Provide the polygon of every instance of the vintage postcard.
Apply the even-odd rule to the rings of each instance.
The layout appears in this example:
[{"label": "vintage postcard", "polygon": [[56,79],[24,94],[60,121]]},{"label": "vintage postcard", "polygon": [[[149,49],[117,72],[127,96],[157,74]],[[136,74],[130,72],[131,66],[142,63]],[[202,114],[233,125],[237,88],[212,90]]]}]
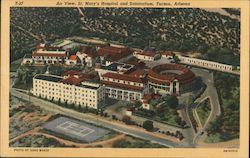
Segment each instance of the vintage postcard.
[{"label": "vintage postcard", "polygon": [[188,1],[156,0],[139,1],[135,0],[31,0],[1,0],[1,108],[0,155],[4,157],[214,157],[243,158],[248,157],[249,121],[249,1],[243,0],[227,0],[223,1],[215,0],[192,0]]}]

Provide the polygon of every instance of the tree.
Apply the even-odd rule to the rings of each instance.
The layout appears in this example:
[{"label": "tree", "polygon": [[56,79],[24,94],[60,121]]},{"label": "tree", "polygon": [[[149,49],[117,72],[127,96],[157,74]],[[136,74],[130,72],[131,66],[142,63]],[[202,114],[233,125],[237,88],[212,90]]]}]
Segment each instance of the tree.
[{"label": "tree", "polygon": [[221,123],[221,117],[218,117],[216,120],[216,121],[211,122],[211,123],[207,131],[208,135],[213,134],[214,134],[220,131]]},{"label": "tree", "polygon": [[84,15],[88,17],[94,18],[98,18],[96,17],[100,16],[101,12],[100,9],[92,8],[85,8],[84,11]]},{"label": "tree", "polygon": [[239,100],[240,94],[240,87],[233,87],[231,91],[232,95],[234,100]]},{"label": "tree", "polygon": [[197,89],[197,90],[201,88],[203,84],[201,77],[197,77],[195,85],[195,88],[193,89]]},{"label": "tree", "polygon": [[118,120],[117,119],[116,115],[112,115],[112,119],[114,120]]},{"label": "tree", "polygon": [[106,111],[104,114],[104,117],[109,117],[108,113]]},{"label": "tree", "polygon": [[99,56],[97,57],[96,58],[95,62],[97,63],[101,63],[101,60]]},{"label": "tree", "polygon": [[128,103],[126,106],[127,110],[129,110],[133,109],[133,103]]},{"label": "tree", "polygon": [[177,57],[179,56],[174,55],[173,59],[175,63],[179,63],[180,61],[181,60]]},{"label": "tree", "polygon": [[147,120],[143,122],[143,126],[142,127],[148,131],[152,131],[154,129],[153,122],[149,120]]},{"label": "tree", "polygon": [[197,49],[197,52],[205,53],[206,52],[208,48],[206,44],[200,44]]},{"label": "tree", "polygon": [[112,147],[117,148],[125,148],[131,146],[131,143],[127,141],[123,140],[119,140],[115,141],[112,145]]},{"label": "tree", "polygon": [[165,102],[165,104],[163,105],[168,106],[173,109],[177,107],[175,106],[178,106],[179,102],[178,104],[178,100],[176,96],[172,95],[168,95],[163,98],[163,99]]},{"label": "tree", "polygon": [[181,119],[178,115],[175,115],[174,119],[177,124],[180,125],[182,120]]},{"label": "tree", "polygon": [[124,117],[123,115],[122,121],[126,124],[131,124],[131,118],[129,116],[125,115]]},{"label": "tree", "polygon": [[80,104],[79,103],[77,111],[78,110],[80,113],[82,110],[82,108]]},{"label": "tree", "polygon": [[180,124],[183,128],[184,127],[186,126],[186,123],[183,119]]},{"label": "tree", "polygon": [[68,103],[69,102],[65,101],[63,106],[67,108],[68,108]]},{"label": "tree", "polygon": [[134,105],[136,107],[134,108],[138,108],[141,107],[142,103],[143,102],[137,101],[136,101]]},{"label": "tree", "polygon": [[164,109],[162,105],[158,106],[156,106],[155,111],[157,115],[165,117],[164,116]]},{"label": "tree", "polygon": [[[104,113],[102,109],[100,112],[101,117],[102,116],[104,116]],[[98,110],[97,113],[98,115]]]},{"label": "tree", "polygon": [[193,96],[191,94],[188,99],[188,105],[192,105],[193,104],[195,100]]},{"label": "tree", "polygon": [[150,101],[149,104],[153,107],[154,107],[158,104],[158,100],[156,99],[154,99]]},{"label": "tree", "polygon": [[57,103],[60,107],[61,105],[61,101],[60,97],[57,101]]}]

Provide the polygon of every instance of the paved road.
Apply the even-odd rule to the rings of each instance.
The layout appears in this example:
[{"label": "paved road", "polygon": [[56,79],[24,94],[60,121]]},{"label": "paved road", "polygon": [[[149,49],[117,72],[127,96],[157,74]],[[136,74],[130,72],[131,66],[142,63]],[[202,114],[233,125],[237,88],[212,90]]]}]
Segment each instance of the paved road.
[{"label": "paved road", "polygon": [[90,115],[77,112],[76,111],[60,107],[61,106],[56,106],[56,104],[34,97],[30,96],[30,98],[27,94],[20,92],[19,92],[13,89],[11,89],[11,95],[27,100],[30,100],[35,105],[40,106],[46,109],[55,113],[59,113],[65,115],[75,118],[83,120],[87,122],[91,123],[108,128],[136,137],[152,141],[171,148],[172,147],[192,147],[187,144],[178,144],[165,139],[154,135],[150,132],[137,130],[132,128],[132,127],[121,125],[115,124],[104,119],[98,119],[98,117],[94,117]]},{"label": "paved road", "polygon": [[201,101],[206,98],[209,97],[210,97],[212,111],[210,117],[209,115],[209,119],[206,122],[204,126],[205,129],[209,123],[210,122],[215,119],[215,117],[220,115],[221,113],[220,103],[219,102],[218,95],[215,85],[214,87],[214,82],[213,73],[210,73],[205,70],[194,68],[192,68],[192,72],[193,70],[196,74],[201,75],[203,81],[207,86],[206,90],[204,92],[201,96],[201,97],[196,100],[197,102]]},{"label": "paved road", "polygon": [[183,118],[186,122],[188,125],[189,123],[190,128],[188,128],[184,129],[182,133],[183,133],[183,135],[185,138],[185,142],[186,142],[191,145],[193,145],[193,140],[195,133],[194,134],[194,129],[192,127],[192,122],[191,124],[190,120],[187,110],[187,105],[184,110],[181,111],[181,114]]},{"label": "paved road", "polygon": [[212,71],[210,74],[208,70],[207,70],[196,68],[192,68],[192,70],[196,75],[201,77],[203,81],[207,86],[206,90],[204,92],[201,96],[201,97],[196,100],[196,102],[200,102],[206,98],[208,97],[210,98],[211,108],[211,112],[203,127],[194,138],[194,142],[197,141],[198,136],[199,138],[200,133],[204,131],[212,121],[213,121],[221,114],[221,110],[219,101],[217,91],[214,85],[214,80]]}]

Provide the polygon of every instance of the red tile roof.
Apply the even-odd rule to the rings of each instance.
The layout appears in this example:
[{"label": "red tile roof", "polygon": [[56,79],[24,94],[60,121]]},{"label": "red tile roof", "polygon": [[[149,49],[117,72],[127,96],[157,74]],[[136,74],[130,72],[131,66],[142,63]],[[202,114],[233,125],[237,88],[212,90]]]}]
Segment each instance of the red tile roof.
[{"label": "red tile roof", "polygon": [[80,79],[85,80],[86,82],[86,80],[90,81],[94,79],[96,76],[97,78],[97,74],[88,74],[84,73],[80,75]]},{"label": "red tile roof", "polygon": [[77,60],[77,55],[71,55],[69,59],[70,60]]},{"label": "red tile roof", "polygon": [[156,95],[154,93],[151,93],[144,95],[142,98],[143,103],[149,103],[150,101],[150,100],[154,99]]},{"label": "red tile roof", "polygon": [[117,87],[121,88],[126,90],[126,89],[138,91],[141,91],[145,88],[136,86],[129,85],[118,83],[107,81],[101,80],[101,84],[102,83],[108,86]]},{"label": "red tile roof", "polygon": [[66,76],[71,75],[69,76],[80,75],[81,73],[82,72],[78,71],[71,70],[66,72],[65,71],[64,76]]},{"label": "red tile roof", "polygon": [[[42,49],[46,50],[51,49],[63,49],[60,47],[52,46],[49,44],[39,44],[35,47],[38,49]],[[45,46],[42,46],[43,45]]]},{"label": "red tile roof", "polygon": [[116,79],[127,81],[135,82],[140,83],[145,83],[145,80],[142,79],[138,77],[131,76],[127,74],[122,74],[112,73],[108,72],[108,73],[102,75],[102,77],[104,77]]},{"label": "red tile roof", "polygon": [[34,56],[44,56],[57,57],[66,57],[66,55],[67,57],[66,52],[64,54],[50,53],[39,53],[35,52],[31,55]]},{"label": "red tile roof", "polygon": [[158,78],[154,78],[154,77],[148,75],[147,79],[148,77],[148,81],[153,82],[160,83],[158,84],[163,84],[170,85],[170,83],[171,81],[163,79]]},{"label": "red tile roof", "polygon": [[80,53],[85,54],[90,57],[95,57],[98,55],[94,52],[92,52],[91,47],[87,46],[81,46],[80,49]]},{"label": "red tile roof", "polygon": [[100,48],[97,52],[98,56],[103,56],[107,55],[109,58],[108,60],[112,61],[116,61],[131,54],[132,54],[132,50],[128,48],[121,48],[108,46],[104,46],[106,47]]},{"label": "red tile roof", "polygon": [[161,55],[172,56],[174,55],[174,53],[169,51],[164,51],[166,52],[160,52]]},{"label": "red tile roof", "polygon": [[92,52],[91,49],[91,47],[87,46],[82,46],[81,45],[80,50],[81,53],[90,54]]},{"label": "red tile roof", "polygon": [[126,47],[118,47],[106,46],[104,47],[99,49],[98,52],[101,53],[121,53],[126,52],[130,49]]},{"label": "red tile roof", "polygon": [[67,84],[76,85],[80,85],[80,84],[83,80],[72,76],[70,77],[69,77],[65,79],[64,79],[60,82]]},{"label": "red tile roof", "polygon": [[136,66],[137,66],[141,67],[142,65],[142,67],[146,64],[135,57],[131,57],[130,59],[124,62],[124,63],[129,64]]},{"label": "red tile roof", "polygon": [[156,56],[154,55],[158,55],[154,52],[150,51],[147,51],[143,52],[138,52],[137,54],[145,56],[154,57]]},{"label": "red tile roof", "polygon": [[[191,82],[195,79],[195,75],[192,71],[185,67],[181,65],[175,64],[161,64],[163,65],[158,65],[154,67],[148,71],[148,77],[149,81],[161,83],[165,83],[168,84],[174,80],[175,79],[176,79],[181,83],[187,83]],[[161,74],[162,71],[166,71],[164,70],[177,70],[183,72],[180,74],[166,74],[168,75]]]},{"label": "red tile roof", "polygon": [[36,46],[36,50],[41,49],[45,51],[46,50],[62,50],[62,47],[51,46],[50,44],[44,44],[44,46],[40,46],[42,45],[40,44]]},{"label": "red tile roof", "polygon": [[150,100],[157,98],[159,98],[162,97],[158,95],[151,92],[152,93],[147,94],[142,97],[142,102],[147,104],[151,101]]},{"label": "red tile roof", "polygon": [[78,76],[80,80],[81,79],[82,81],[86,80],[90,80],[89,81],[94,79],[97,75],[98,74],[90,73],[83,73],[79,71],[78,71],[70,70],[72,71],[68,71],[64,73],[64,76],[70,76],[71,77]]},{"label": "red tile roof", "polygon": [[[33,53],[32,56],[46,56],[59,57],[63,57],[67,56],[67,52],[61,49],[63,48],[59,47],[56,47],[52,46],[49,44],[44,44],[44,46],[40,46],[42,45],[40,43],[37,47],[36,45],[36,49]],[[62,53],[52,53],[49,51],[57,51],[55,50],[64,51],[63,55]],[[41,53],[37,52],[40,50],[45,51],[47,51],[47,53]]]},{"label": "red tile roof", "polygon": [[144,69],[140,69],[138,68],[136,69],[130,73],[128,75],[138,78],[140,78],[144,76],[145,74],[145,73]]}]

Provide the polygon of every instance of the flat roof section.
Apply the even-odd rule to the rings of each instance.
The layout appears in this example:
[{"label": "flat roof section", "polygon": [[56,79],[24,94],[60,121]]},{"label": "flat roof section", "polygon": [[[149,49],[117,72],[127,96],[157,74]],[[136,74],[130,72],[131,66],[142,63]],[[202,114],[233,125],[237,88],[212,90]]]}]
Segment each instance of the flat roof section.
[{"label": "flat roof section", "polygon": [[106,67],[107,70],[115,71],[119,70],[116,68],[121,65],[123,65],[123,63],[119,63],[115,62],[107,66]]},{"label": "flat roof section", "polygon": [[54,82],[58,82],[62,80],[63,78],[64,77],[49,75],[39,74],[37,75],[33,78],[37,79],[49,81]]},{"label": "flat roof section", "polygon": [[92,86],[88,85],[81,84],[81,85],[78,86],[81,87],[82,87],[95,90],[99,88],[99,87]]},{"label": "flat roof section", "polygon": [[83,87],[96,90],[97,89],[100,87],[100,84],[93,81],[85,81],[81,83],[80,87]]}]

